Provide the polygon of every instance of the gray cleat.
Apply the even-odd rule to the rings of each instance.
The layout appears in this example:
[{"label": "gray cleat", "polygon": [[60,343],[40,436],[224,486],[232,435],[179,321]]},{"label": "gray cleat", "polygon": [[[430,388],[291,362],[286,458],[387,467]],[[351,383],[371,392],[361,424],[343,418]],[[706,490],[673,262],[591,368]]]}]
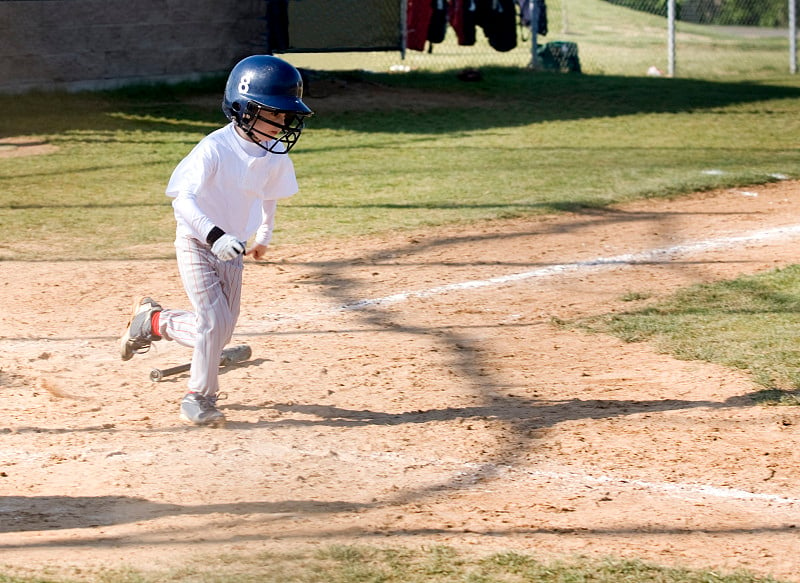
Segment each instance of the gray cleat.
[{"label": "gray cleat", "polygon": [[123,361],[130,360],[134,354],[140,354],[148,351],[152,342],[160,340],[160,336],[153,334],[151,319],[154,313],[162,311],[162,307],[154,300],[148,297],[141,297],[134,301],[131,317],[127,327],[120,339],[120,354]]},{"label": "gray cleat", "polygon": [[180,410],[180,415],[182,419],[196,425],[210,425],[215,426],[224,424],[225,420],[224,414],[216,408],[217,396],[208,397],[198,393],[187,393],[182,400]]}]

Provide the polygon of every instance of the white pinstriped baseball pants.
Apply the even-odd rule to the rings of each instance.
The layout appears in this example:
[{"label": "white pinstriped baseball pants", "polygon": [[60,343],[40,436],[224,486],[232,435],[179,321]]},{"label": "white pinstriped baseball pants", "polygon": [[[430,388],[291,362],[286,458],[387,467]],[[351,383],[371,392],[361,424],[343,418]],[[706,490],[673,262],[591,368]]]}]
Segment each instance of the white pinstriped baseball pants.
[{"label": "white pinstriped baseball pants", "polygon": [[216,395],[219,389],[219,363],[222,350],[231,338],[240,310],[243,264],[242,255],[230,261],[221,261],[211,252],[210,247],[192,238],[178,238],[175,243],[179,270],[185,290],[193,307],[193,311],[165,309],[160,313],[159,332],[165,340],[173,340],[182,345],[193,348],[188,390],[210,396]]}]

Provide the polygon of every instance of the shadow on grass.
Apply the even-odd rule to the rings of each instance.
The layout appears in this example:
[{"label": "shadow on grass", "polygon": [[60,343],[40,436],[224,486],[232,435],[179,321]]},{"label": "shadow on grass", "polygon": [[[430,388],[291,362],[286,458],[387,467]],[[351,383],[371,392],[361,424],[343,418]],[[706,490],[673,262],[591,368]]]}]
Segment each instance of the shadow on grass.
[{"label": "shadow on grass", "polygon": [[[345,96],[332,110],[309,119],[308,127],[366,132],[435,134],[518,126],[557,120],[575,120],[639,114],[688,112],[770,100],[795,99],[800,98],[800,87],[766,83],[634,77],[533,73],[525,69],[494,67],[485,69],[483,82],[466,84],[457,80],[455,71],[416,73],[401,77],[384,74],[339,72],[329,74],[348,77],[342,85]],[[226,123],[219,104],[225,79],[215,78],[195,84],[140,86],[115,91],[86,94],[58,94],[59,108],[52,107],[54,96],[49,93],[32,93],[21,99],[17,96],[0,96],[0,104],[5,114],[0,120],[0,138],[46,131],[50,134],[69,131],[136,130],[172,133],[207,133],[216,123],[220,126]],[[362,96],[379,87],[384,98],[379,108],[365,111],[357,106],[355,98],[348,104],[347,95]],[[332,96],[313,98],[313,86],[308,101],[323,104]],[[452,97],[452,104],[442,105],[442,94]],[[433,101],[426,100],[426,94],[434,93],[439,97]]]},{"label": "shadow on grass", "polygon": [[753,393],[752,398],[755,403],[766,406],[796,406],[800,405],[800,390],[787,390],[783,389],[769,388]]}]

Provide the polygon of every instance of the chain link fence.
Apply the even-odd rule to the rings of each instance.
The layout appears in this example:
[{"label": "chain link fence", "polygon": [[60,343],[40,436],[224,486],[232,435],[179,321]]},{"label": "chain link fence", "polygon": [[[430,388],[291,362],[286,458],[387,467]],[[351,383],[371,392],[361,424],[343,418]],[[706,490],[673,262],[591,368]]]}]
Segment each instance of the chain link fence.
[{"label": "chain link fence", "polygon": [[[528,0],[515,3],[517,14],[517,43],[513,49],[501,51],[494,49],[479,27],[473,46],[460,46],[455,30],[449,25],[442,42],[427,44],[424,50],[389,51],[385,52],[289,53],[282,55],[297,66],[325,70],[363,69],[377,71],[437,70],[475,68],[494,65],[522,67],[552,68],[552,59],[548,60],[547,49],[575,47],[582,72],[587,74],[633,76],[673,74],[678,77],[759,79],[796,72],[796,22],[793,35],[791,23],[797,0],[674,0],[673,6],[671,0],[540,0],[546,16],[546,34],[533,34],[534,29],[541,30],[540,22],[534,27],[520,24],[521,9]],[[674,17],[674,32],[670,35],[670,16]],[[449,0],[450,9],[456,0]]]}]

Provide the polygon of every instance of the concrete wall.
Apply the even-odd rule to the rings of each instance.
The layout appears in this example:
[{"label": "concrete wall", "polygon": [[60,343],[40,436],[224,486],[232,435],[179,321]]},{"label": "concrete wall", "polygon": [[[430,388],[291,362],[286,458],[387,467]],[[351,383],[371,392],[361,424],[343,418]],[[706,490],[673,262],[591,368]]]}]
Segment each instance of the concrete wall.
[{"label": "concrete wall", "polygon": [[107,88],[143,81],[174,81],[199,77],[204,74],[226,72],[241,58],[247,55],[264,52],[259,43],[264,27],[264,0],[0,0],[0,93],[20,93],[34,89],[50,90],[59,89],[73,90]]}]

